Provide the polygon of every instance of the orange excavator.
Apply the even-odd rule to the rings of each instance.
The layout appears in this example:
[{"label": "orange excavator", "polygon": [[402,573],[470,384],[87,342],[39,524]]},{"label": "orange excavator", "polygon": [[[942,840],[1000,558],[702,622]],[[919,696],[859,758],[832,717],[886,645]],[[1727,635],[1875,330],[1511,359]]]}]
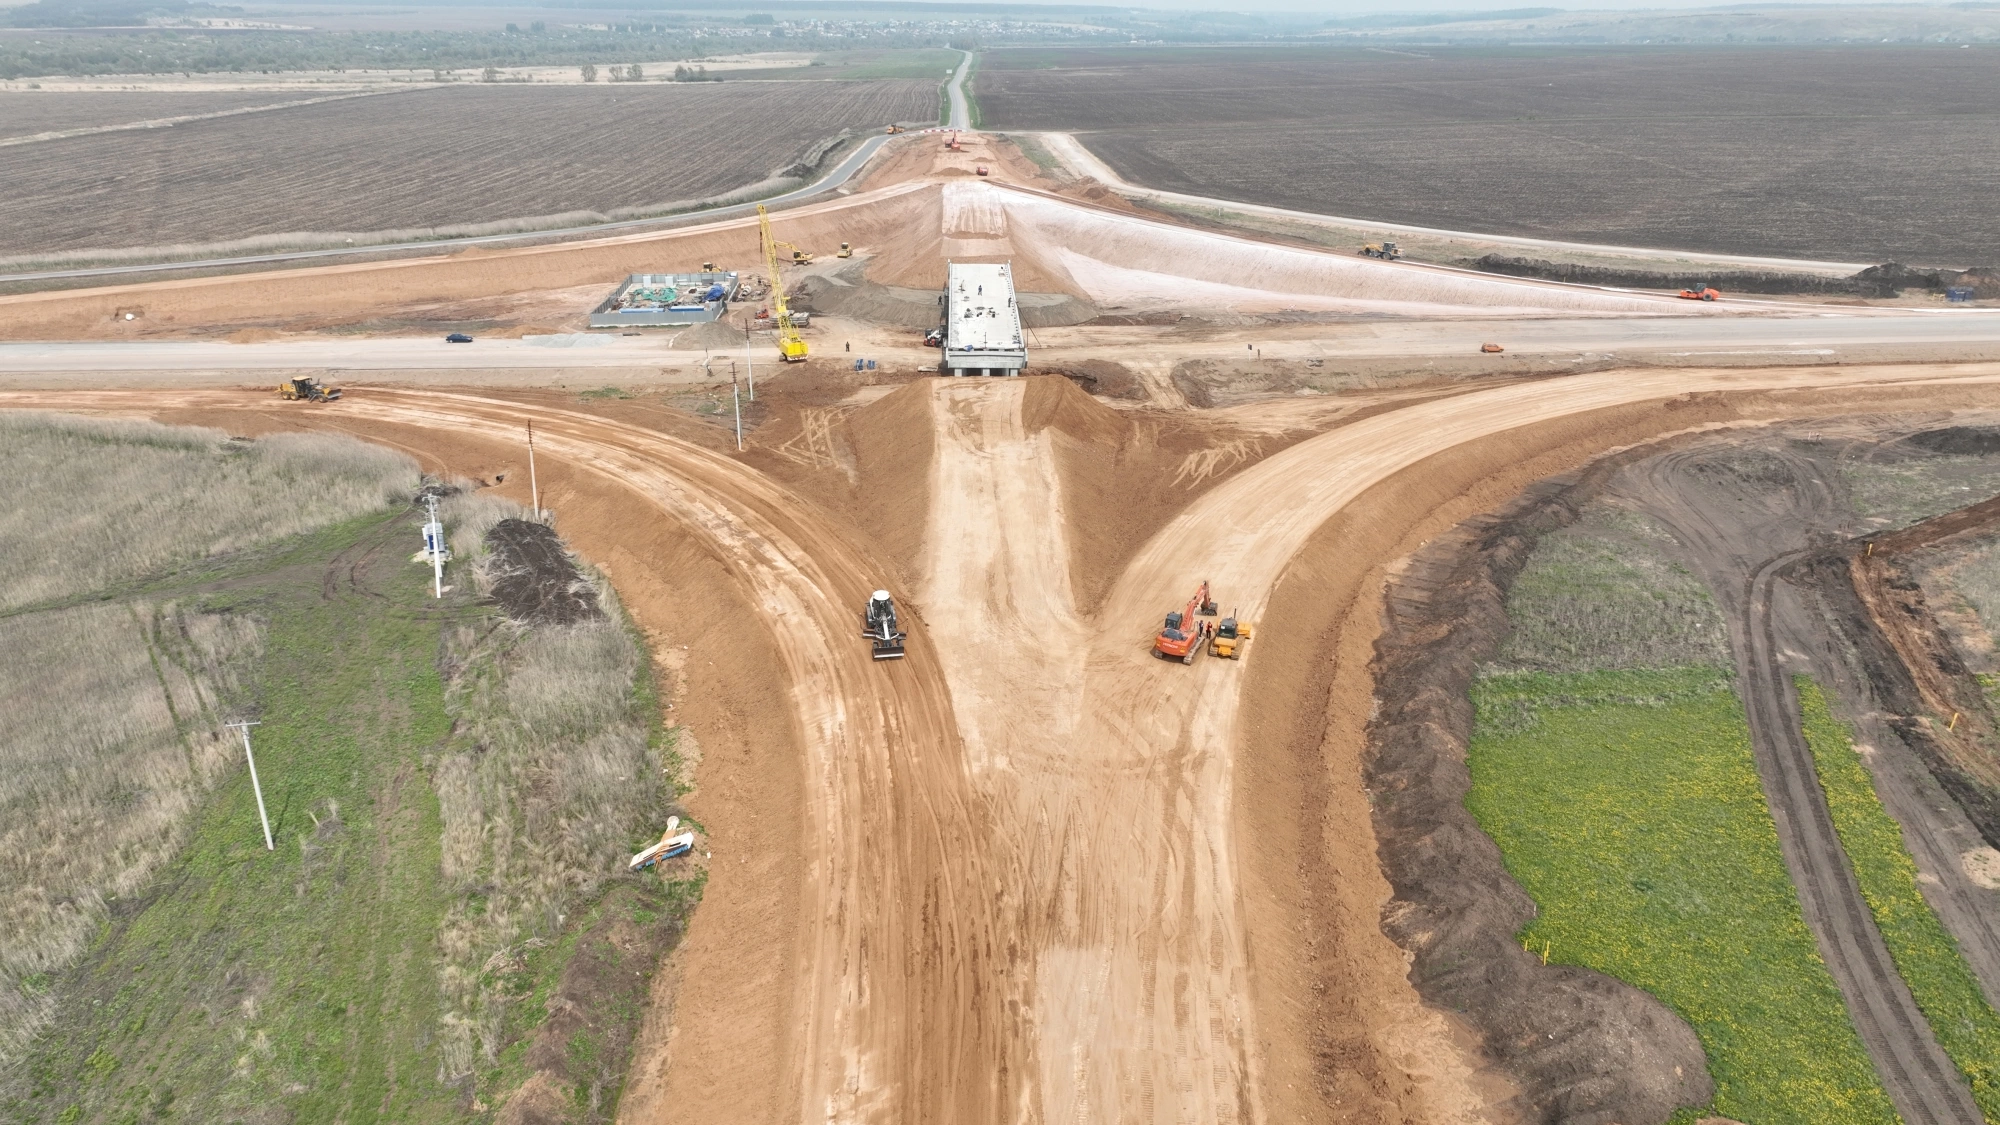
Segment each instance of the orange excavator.
[{"label": "orange excavator", "polygon": [[1197,616],[1214,617],[1218,612],[1218,607],[1210,596],[1209,584],[1204,580],[1182,610],[1168,613],[1163,628],[1156,637],[1153,650],[1155,655],[1165,659],[1176,659],[1185,665],[1191,664],[1212,628],[1208,623],[1197,621]]},{"label": "orange excavator", "polygon": [[955,130],[943,146],[946,151],[952,151],[956,152],[964,150],[959,140],[959,135]]}]

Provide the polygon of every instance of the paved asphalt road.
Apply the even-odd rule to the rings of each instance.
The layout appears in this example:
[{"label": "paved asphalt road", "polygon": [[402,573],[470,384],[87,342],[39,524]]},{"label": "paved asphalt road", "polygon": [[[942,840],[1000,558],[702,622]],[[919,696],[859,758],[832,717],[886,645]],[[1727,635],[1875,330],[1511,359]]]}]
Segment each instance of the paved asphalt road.
[{"label": "paved asphalt road", "polygon": [[964,87],[975,56],[970,52],[961,52],[963,56],[961,63],[947,85],[950,110],[948,128],[967,130],[972,128],[968,100]]},{"label": "paved asphalt road", "polygon": [[[1650,358],[1731,364],[1823,358],[1832,363],[1857,350],[1876,361],[1904,351],[1919,359],[1976,358],[2000,351],[2000,310],[1959,313],[1826,315],[1775,317],[1690,317],[1456,321],[1390,320],[1327,324],[1306,336],[1293,329],[1256,343],[1269,357],[1416,357],[1472,355],[1486,341],[1502,342],[1510,355]],[[297,340],[242,344],[213,341],[57,342],[0,343],[0,374],[83,372],[333,370],[340,371],[566,369],[698,365],[708,352],[670,348],[669,338],[570,334],[452,345],[435,336]],[[1176,350],[1232,355],[1257,333],[1246,329],[1207,342],[1176,340]],[[1066,353],[1061,330],[1043,330],[1043,356]],[[907,349],[870,349],[875,354],[930,354],[912,335]],[[1094,353],[1119,346],[1094,341],[1076,350]],[[761,342],[752,355],[760,364],[773,353]],[[726,364],[738,355],[719,351],[715,361]]]}]

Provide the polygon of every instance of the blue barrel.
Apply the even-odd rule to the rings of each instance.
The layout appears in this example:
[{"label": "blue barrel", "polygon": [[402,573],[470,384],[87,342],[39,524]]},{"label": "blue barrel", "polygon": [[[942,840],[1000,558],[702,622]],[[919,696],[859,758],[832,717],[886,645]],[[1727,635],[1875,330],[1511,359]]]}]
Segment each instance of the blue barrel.
[{"label": "blue barrel", "polygon": [[872,359],[866,360],[866,366],[867,370],[876,370],[876,361]]},{"label": "blue barrel", "polygon": [[860,359],[856,359],[854,362],[854,370],[859,371],[864,370],[864,360]]}]

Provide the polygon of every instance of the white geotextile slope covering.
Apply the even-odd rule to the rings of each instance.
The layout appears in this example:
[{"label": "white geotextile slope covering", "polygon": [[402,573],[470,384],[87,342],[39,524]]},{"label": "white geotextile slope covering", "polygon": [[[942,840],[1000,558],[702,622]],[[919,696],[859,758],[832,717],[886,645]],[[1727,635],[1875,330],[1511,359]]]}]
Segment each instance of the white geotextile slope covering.
[{"label": "white geotextile slope covering", "polygon": [[945,230],[955,233],[1007,232],[1018,253],[1033,255],[1048,272],[1068,274],[1083,294],[1107,309],[1222,309],[1244,312],[1292,309],[1380,314],[1489,316],[1676,315],[1710,311],[1678,305],[1672,298],[1643,297],[1398,266],[1354,255],[1298,249],[1148,221],[980,183],[945,184]]}]

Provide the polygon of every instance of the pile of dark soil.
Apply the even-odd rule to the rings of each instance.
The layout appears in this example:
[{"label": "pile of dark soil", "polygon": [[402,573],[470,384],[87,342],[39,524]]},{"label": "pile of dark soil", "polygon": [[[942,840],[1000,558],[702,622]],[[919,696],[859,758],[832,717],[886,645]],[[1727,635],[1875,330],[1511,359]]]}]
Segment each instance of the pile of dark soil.
[{"label": "pile of dark soil", "polygon": [[1058,368],[1040,368],[1039,373],[1062,375],[1088,393],[1103,397],[1126,400],[1142,400],[1146,398],[1145,390],[1131,369],[1118,362],[1098,359],[1089,359],[1062,365]]},{"label": "pile of dark soil", "polygon": [[1383,912],[1384,931],[1412,957],[1410,979],[1427,1002],[1461,1013],[1480,1033],[1495,1060],[1519,1081],[1528,1121],[1586,1125],[1659,1123],[1681,1106],[1704,1106],[1715,1093],[1700,1042],[1690,1027],[1655,997],[1610,977],[1575,966],[1547,965],[1515,943],[1514,936],[1535,914],[1535,904],[1506,871],[1499,849],[1463,805],[1471,782],[1465,759],[1474,717],[1468,691],[1479,665],[1493,656],[1508,629],[1505,595],[1540,536],[1570,523],[1620,459],[1613,458],[1584,472],[1541,482],[1499,512],[1469,520],[1426,547],[1388,591],[1385,621],[1372,669],[1380,709],[1369,725],[1365,769],[1382,867],[1395,893]]},{"label": "pile of dark soil", "polygon": [[1905,442],[1931,452],[1949,455],[1988,455],[2000,453],[2000,429],[1988,427],[1954,426],[1925,431],[1910,435]]},{"label": "pile of dark soil", "polygon": [[1458,263],[1484,272],[1587,284],[1650,289],[1679,289],[1707,285],[1724,292],[1782,295],[1837,295],[1887,299],[1909,289],[1939,292],[1951,285],[1976,284],[1978,278],[1993,278],[1991,271],[1925,271],[1894,263],[1872,266],[1847,277],[1824,277],[1777,271],[1658,272],[1572,264],[1494,254]]},{"label": "pile of dark soil", "polygon": [[573,624],[605,617],[594,589],[580,574],[554,530],[546,525],[519,519],[505,519],[496,524],[484,538],[491,555],[484,567],[491,582],[491,599],[511,620],[531,624]]}]

